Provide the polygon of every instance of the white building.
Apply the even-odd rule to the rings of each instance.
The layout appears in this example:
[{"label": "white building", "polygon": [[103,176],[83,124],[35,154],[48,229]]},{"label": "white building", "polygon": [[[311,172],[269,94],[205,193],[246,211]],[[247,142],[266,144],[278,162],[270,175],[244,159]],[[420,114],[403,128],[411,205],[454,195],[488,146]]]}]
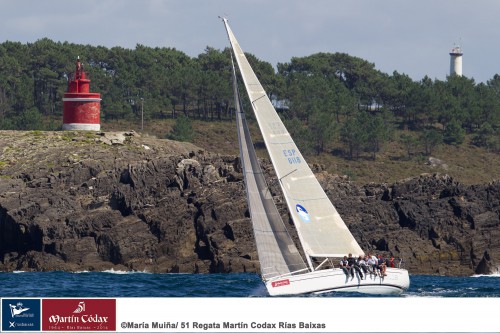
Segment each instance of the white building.
[{"label": "white building", "polygon": [[460,46],[456,46],[451,50],[450,55],[450,76],[454,75],[461,76],[462,76],[462,58],[463,54],[462,50]]}]

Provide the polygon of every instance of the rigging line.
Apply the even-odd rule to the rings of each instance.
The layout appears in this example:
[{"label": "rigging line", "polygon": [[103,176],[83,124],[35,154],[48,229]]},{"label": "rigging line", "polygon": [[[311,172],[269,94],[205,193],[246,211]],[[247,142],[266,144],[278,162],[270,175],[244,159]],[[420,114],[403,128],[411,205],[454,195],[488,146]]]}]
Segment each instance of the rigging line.
[{"label": "rigging line", "polygon": [[299,169],[295,169],[290,172],[286,174],[280,178],[279,179],[280,183],[281,181],[281,180],[294,172],[298,170]]},{"label": "rigging line", "polygon": [[251,102],[253,104],[260,99],[265,97],[268,95],[265,94],[256,99]]},{"label": "rigging line", "polygon": [[[292,141],[281,141],[279,142],[269,142],[269,144],[274,145],[283,145],[295,143]],[[286,136],[287,134],[280,134],[282,136]],[[288,136],[289,134],[288,132]]]},{"label": "rigging line", "polygon": [[323,197],[309,198],[303,199],[305,198],[298,198],[286,195],[288,196],[285,197],[291,198],[289,199],[294,200],[300,202],[306,202],[322,200],[329,200],[329,198],[327,196]]}]

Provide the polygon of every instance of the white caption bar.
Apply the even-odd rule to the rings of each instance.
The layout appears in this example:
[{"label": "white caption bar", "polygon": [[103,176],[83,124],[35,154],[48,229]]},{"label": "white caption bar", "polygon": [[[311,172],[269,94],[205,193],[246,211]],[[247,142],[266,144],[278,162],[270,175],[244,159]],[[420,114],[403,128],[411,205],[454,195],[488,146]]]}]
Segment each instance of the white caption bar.
[{"label": "white caption bar", "polygon": [[498,316],[500,305],[500,298],[117,298],[117,332],[124,332],[500,332],[500,322]]}]

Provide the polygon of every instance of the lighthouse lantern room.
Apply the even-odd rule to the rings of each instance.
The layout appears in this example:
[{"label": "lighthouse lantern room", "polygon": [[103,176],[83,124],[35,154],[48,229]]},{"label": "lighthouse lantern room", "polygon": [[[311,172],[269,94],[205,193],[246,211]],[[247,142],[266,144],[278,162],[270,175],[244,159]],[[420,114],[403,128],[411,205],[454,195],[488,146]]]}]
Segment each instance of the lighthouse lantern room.
[{"label": "lighthouse lantern room", "polygon": [[74,74],[68,79],[68,91],[64,94],[63,103],[63,130],[79,130],[100,131],[100,103],[101,99],[99,93],[90,93],[90,80],[88,79],[78,56],[76,63],[76,69]]}]

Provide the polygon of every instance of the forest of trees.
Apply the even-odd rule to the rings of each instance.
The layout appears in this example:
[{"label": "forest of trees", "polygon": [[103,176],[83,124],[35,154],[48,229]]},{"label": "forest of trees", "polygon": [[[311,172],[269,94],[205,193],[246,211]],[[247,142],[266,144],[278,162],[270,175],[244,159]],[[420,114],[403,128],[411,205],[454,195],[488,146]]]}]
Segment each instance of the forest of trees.
[{"label": "forest of trees", "polygon": [[[374,157],[385,142],[399,140],[410,156],[418,151],[429,155],[438,144],[461,145],[468,134],[472,143],[496,152],[500,152],[500,77],[498,73],[485,83],[478,83],[467,77],[449,76],[444,82],[426,77],[416,82],[406,75],[395,72],[389,75],[376,70],[375,65],[359,58],[340,53],[318,53],[305,57],[291,59],[289,63],[278,64],[277,71],[268,63],[248,54],[249,60],[272,100],[280,103],[279,113],[303,152],[309,154],[321,154],[334,141],[342,142],[346,158],[357,158],[362,152]],[[180,118],[181,123],[170,137],[183,138],[182,128],[190,131],[189,122],[192,118],[207,121],[232,121],[231,63],[228,48],[222,51],[209,47],[195,59],[173,48],[154,48],[138,45],[134,50],[117,47],[111,48],[55,42],[48,39],[42,39],[34,43],[25,44],[7,41],[0,44],[0,129],[39,130],[59,130],[62,124],[62,98],[67,88],[68,77],[74,71],[76,58],[80,57],[91,80],[91,91],[101,93],[101,118],[104,122],[116,119],[134,120],[141,116],[141,100],[144,100],[146,119]]]}]

